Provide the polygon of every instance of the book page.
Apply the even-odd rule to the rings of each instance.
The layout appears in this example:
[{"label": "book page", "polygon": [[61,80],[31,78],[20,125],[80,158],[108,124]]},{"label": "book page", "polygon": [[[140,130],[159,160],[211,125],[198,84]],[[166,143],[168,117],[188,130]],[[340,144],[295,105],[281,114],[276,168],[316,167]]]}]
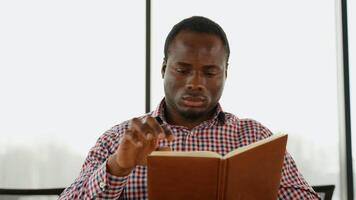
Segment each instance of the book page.
[{"label": "book page", "polygon": [[221,158],[223,157],[219,154],[215,152],[207,151],[185,151],[187,152],[181,151],[154,151],[149,155],[152,156],[172,156],[189,157],[204,157],[217,158]]},{"label": "book page", "polygon": [[238,154],[242,153],[248,150],[264,144],[274,140],[281,137],[285,136],[287,134],[281,133],[277,133],[279,134],[275,134],[269,137],[258,141],[245,146],[240,148],[238,148],[226,154],[223,158],[224,159],[226,159]]}]

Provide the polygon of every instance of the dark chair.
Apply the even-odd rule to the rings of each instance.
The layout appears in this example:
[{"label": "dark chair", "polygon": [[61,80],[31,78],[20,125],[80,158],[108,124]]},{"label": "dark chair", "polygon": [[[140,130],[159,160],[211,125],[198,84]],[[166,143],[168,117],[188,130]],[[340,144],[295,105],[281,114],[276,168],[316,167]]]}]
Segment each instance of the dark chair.
[{"label": "dark chair", "polygon": [[332,198],[333,193],[335,188],[335,185],[322,185],[318,186],[312,186],[313,190],[319,194],[322,200],[331,200]]},{"label": "dark chair", "polygon": [[60,188],[42,189],[6,189],[2,188],[1,190],[0,188],[0,200],[3,199],[15,200],[20,198],[22,196],[58,196],[62,193],[65,188]]}]

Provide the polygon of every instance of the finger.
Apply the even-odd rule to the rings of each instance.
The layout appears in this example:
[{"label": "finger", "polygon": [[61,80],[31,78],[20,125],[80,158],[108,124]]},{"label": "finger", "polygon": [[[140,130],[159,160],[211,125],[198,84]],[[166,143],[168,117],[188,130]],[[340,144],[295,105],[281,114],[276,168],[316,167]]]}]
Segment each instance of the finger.
[{"label": "finger", "polygon": [[158,138],[159,134],[163,134],[164,132],[163,128],[161,127],[155,118],[149,116],[145,118],[145,121],[149,127],[153,132],[153,136]]},{"label": "finger", "polygon": [[138,135],[140,139],[143,143],[143,146],[142,153],[146,153],[148,154],[154,150],[158,145],[158,136],[159,132],[163,132],[163,130],[155,119],[151,117],[146,117],[142,120],[134,119],[133,118],[131,128],[136,130],[133,132]]},{"label": "finger", "polygon": [[149,124],[146,123],[148,122],[144,122],[142,126],[143,133],[142,131],[141,133],[145,138],[147,140],[151,140],[157,137],[157,133],[154,131],[155,130],[151,128]]},{"label": "finger", "polygon": [[158,151],[172,151],[172,149],[170,147],[166,146],[161,146],[163,147],[159,147],[155,150]]},{"label": "finger", "polygon": [[155,150],[159,145],[159,140],[165,138],[165,135],[163,127],[160,124],[155,118],[149,116],[149,117],[146,118],[146,122],[151,128],[154,132],[154,137],[151,142],[151,151]]},{"label": "finger", "polygon": [[170,128],[169,129],[166,125],[162,125],[162,127],[164,131],[164,136],[168,141],[172,141],[176,138],[175,137],[172,132]]},{"label": "finger", "polygon": [[141,129],[142,124],[141,120],[137,118],[132,118],[129,123],[129,127],[127,127],[131,130],[134,130],[141,131],[142,127]]},{"label": "finger", "polygon": [[130,142],[137,147],[141,147],[143,146],[143,142],[141,141],[137,135],[138,134],[134,134],[134,132],[130,130],[127,130],[124,135],[123,138],[124,142],[126,140]]},{"label": "finger", "polygon": [[143,155],[147,155],[151,153],[156,147],[157,133],[154,133],[154,131],[148,124],[145,119],[142,120],[137,118],[133,118],[130,123],[130,128],[132,133],[131,135],[138,140],[142,142],[142,147],[139,152]]},{"label": "finger", "polygon": [[[146,123],[142,121],[142,120],[137,118],[133,118],[130,123],[129,127],[143,142],[147,142],[143,140],[150,140],[152,139],[152,135],[154,137],[153,129]],[[142,119],[144,120],[146,119]]]},{"label": "finger", "polygon": [[145,128],[143,128],[145,135],[145,147],[144,151],[147,155],[148,154],[153,151],[156,147],[158,142],[158,134],[148,123],[148,122],[152,124],[154,123],[149,121],[144,122],[143,127]]}]

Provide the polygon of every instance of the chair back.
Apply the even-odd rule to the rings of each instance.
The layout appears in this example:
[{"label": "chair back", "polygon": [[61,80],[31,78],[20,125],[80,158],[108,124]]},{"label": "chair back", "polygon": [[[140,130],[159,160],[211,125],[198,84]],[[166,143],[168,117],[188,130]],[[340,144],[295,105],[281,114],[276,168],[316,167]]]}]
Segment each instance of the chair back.
[{"label": "chair back", "polygon": [[311,187],[315,190],[314,191],[318,193],[322,200],[331,200],[332,198],[333,193],[335,188],[335,185],[321,185],[317,186],[313,186]]},{"label": "chair back", "polygon": [[57,199],[60,194],[62,193],[65,188],[61,188],[41,189],[8,189],[0,188],[0,200],[14,200],[23,199],[25,195],[27,197],[25,198],[34,199],[40,198],[35,196],[41,196],[41,198],[47,196],[54,196],[50,198]]}]

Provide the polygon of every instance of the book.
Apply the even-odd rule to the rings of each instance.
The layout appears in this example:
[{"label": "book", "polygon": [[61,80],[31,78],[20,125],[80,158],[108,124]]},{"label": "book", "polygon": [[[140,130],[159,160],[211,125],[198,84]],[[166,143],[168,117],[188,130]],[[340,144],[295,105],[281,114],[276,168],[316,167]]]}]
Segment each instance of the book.
[{"label": "book", "polygon": [[221,157],[218,153],[207,151],[190,151],[185,152],[173,151],[155,151],[150,154],[147,159],[147,176],[148,200],[261,200],[276,200],[279,188],[288,134],[276,134],[267,138],[234,150]]}]

